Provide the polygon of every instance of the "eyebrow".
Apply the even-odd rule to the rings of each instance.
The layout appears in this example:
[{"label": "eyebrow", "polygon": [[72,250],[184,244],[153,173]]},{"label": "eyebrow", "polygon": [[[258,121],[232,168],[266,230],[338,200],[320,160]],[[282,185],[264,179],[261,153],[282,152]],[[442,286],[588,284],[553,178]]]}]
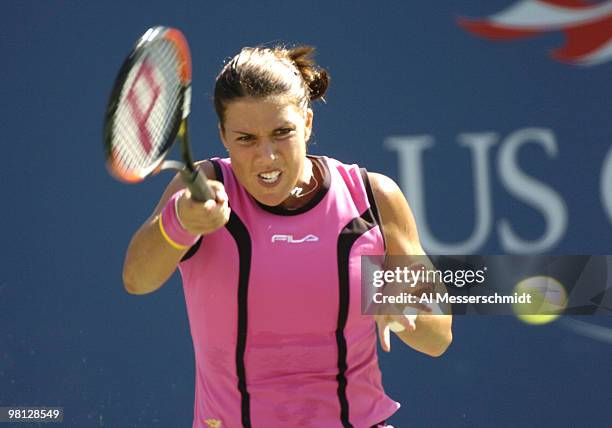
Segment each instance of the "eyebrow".
[{"label": "eyebrow", "polygon": [[[284,122],[280,125],[274,128],[274,132],[275,131],[279,129],[290,127],[296,127],[296,125],[292,122],[286,121],[288,122]],[[230,132],[231,132],[244,135],[253,135],[252,133],[236,130],[230,130]]]}]

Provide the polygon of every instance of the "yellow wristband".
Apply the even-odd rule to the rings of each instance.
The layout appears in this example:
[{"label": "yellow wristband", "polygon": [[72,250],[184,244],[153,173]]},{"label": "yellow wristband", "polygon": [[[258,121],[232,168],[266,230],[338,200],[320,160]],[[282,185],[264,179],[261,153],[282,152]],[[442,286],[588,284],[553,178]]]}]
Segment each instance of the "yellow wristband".
[{"label": "yellow wristband", "polygon": [[162,219],[162,213],[160,213],[158,217],[158,223],[160,231],[163,237],[169,245],[170,245],[174,248],[181,251],[186,249],[190,247],[188,246],[181,245],[173,241],[167,234],[163,226]]}]

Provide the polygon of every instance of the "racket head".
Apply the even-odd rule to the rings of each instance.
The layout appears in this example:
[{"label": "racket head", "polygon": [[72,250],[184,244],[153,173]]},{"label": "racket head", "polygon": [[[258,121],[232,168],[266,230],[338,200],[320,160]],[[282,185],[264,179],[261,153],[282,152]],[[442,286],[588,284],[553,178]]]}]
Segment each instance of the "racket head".
[{"label": "racket head", "polygon": [[181,121],[185,120],[189,113],[191,74],[191,56],[186,39],[180,31],[169,27],[157,26],[147,30],[124,61],[116,78],[106,110],[104,126],[104,145],[107,169],[116,178],[125,182],[138,182],[159,171],[160,165],[174,143]]}]

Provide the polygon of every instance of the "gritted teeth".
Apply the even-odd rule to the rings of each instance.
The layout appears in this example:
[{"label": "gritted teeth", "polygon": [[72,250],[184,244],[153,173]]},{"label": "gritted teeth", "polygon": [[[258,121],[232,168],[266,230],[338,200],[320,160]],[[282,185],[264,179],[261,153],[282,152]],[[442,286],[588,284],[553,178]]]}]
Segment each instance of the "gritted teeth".
[{"label": "gritted teeth", "polygon": [[262,173],[259,173],[258,176],[264,183],[271,184],[276,182],[281,174],[281,170],[275,170],[266,172]]},{"label": "gritted teeth", "polygon": [[262,179],[267,182],[273,182],[277,180],[281,173],[281,171],[277,170],[272,171],[263,173],[259,173],[258,176]]}]

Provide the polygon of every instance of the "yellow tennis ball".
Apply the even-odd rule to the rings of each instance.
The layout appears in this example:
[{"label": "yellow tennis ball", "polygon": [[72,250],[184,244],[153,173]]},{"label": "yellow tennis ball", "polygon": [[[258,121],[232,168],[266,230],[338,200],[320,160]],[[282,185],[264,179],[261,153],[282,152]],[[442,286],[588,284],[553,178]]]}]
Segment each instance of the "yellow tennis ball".
[{"label": "yellow tennis ball", "polygon": [[558,318],[565,308],[567,304],[567,294],[562,284],[555,279],[549,276],[533,276],[520,281],[515,287],[514,291],[520,295],[524,293],[531,297],[530,303],[516,303],[512,305],[513,310],[519,319],[527,324],[536,325],[546,324],[553,321]]}]

